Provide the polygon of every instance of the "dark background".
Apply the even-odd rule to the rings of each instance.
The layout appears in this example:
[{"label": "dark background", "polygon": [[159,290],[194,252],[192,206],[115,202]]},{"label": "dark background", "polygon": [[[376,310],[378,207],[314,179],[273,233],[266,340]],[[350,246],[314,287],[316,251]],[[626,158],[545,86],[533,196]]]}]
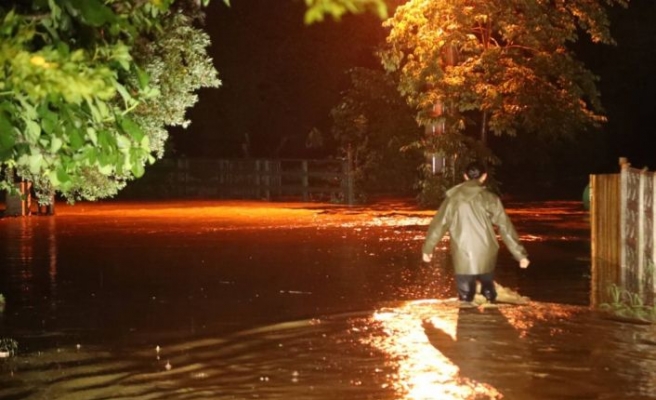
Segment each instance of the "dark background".
[{"label": "dark background", "polygon": [[[386,36],[380,20],[372,14],[348,15],[338,22],[328,19],[322,23],[307,26],[303,24],[304,2],[288,0],[272,2],[268,0],[232,0],[229,8],[221,1],[212,1],[208,9],[205,28],[213,40],[210,52],[223,84],[219,89],[201,90],[199,103],[187,114],[193,123],[186,130],[174,129],[168,156],[209,157],[291,157],[318,158],[335,154],[330,131],[330,109],[335,106],[348,83],[346,69],[357,66],[378,68],[380,63],[373,53]],[[611,30],[617,46],[591,44],[585,37],[573,46],[580,58],[600,79],[598,86],[609,122],[600,130],[581,134],[578,141],[554,141],[546,149],[528,139],[512,140],[505,138],[491,140],[491,146],[504,162],[496,171],[508,189],[517,190],[528,182],[533,182],[546,191],[562,191],[578,195],[587,182],[589,173],[618,172],[618,157],[627,157],[634,167],[656,168],[656,157],[653,125],[656,53],[656,1],[634,0],[628,8],[610,8]],[[314,126],[322,132],[325,144],[321,149],[305,147],[306,136]]]},{"label": "dark background", "polygon": [[230,9],[220,1],[212,1],[208,9],[205,28],[211,36],[212,44],[210,51],[222,82],[220,89],[201,90],[199,103],[188,114],[193,124],[185,131],[177,130],[173,133],[175,152],[189,156],[236,157],[245,156],[242,146],[247,133],[250,139],[250,157],[322,157],[331,149],[311,150],[305,147],[306,136],[314,126],[321,131],[325,140],[330,141],[330,109],[339,102],[340,92],[348,83],[346,69],[356,66],[376,67],[380,64],[373,54],[375,46],[385,37],[380,19],[370,14],[348,15],[339,22],[328,19],[322,23],[305,26],[303,20],[305,7],[303,2],[290,0],[272,2],[268,0],[232,0]]}]

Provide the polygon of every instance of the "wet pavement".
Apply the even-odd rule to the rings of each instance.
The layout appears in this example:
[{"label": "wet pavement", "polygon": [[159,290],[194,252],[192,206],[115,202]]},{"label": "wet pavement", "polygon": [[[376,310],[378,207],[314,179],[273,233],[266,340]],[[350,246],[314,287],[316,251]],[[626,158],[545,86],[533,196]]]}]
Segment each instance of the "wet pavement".
[{"label": "wet pavement", "polygon": [[0,291],[6,298],[6,308],[0,316],[0,337],[18,340],[18,352],[14,357],[0,359],[0,399],[319,399],[656,399],[656,326],[614,321],[590,308],[589,217],[576,201],[508,204],[510,215],[533,260],[528,270],[521,270],[502,245],[497,271],[498,282],[532,299],[530,305],[464,309],[455,307],[452,271],[445,241],[441,242],[431,265],[420,262],[420,248],[433,211],[416,210],[409,202],[385,201],[370,207],[343,207],[326,203],[192,202],[58,204],[55,217],[0,218]]}]

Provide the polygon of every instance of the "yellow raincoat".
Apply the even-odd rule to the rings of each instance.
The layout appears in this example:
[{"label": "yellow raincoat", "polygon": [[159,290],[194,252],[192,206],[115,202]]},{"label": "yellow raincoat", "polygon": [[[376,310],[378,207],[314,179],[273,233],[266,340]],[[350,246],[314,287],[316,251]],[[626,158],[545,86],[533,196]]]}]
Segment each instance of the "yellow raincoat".
[{"label": "yellow raincoat", "polygon": [[456,274],[475,275],[493,272],[495,268],[499,246],[494,228],[497,227],[500,236],[515,259],[519,261],[527,257],[527,252],[520,242],[514,226],[507,215],[498,196],[488,190],[475,178],[464,182],[448,190],[445,199],[430,224],[422,250],[424,254],[432,254],[434,248],[448,230],[450,237],[450,249]]}]

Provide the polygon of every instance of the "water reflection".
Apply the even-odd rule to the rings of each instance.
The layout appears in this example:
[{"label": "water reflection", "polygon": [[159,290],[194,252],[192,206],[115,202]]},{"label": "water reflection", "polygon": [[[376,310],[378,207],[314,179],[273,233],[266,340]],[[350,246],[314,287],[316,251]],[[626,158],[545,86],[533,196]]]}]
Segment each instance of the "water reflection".
[{"label": "water reflection", "polygon": [[[597,398],[604,392],[608,399],[628,391],[640,399],[656,398],[654,387],[656,383],[656,349],[655,332],[640,326],[615,326],[626,332],[616,332],[611,327],[612,323],[599,319],[585,307],[533,302],[527,305],[461,309],[454,300],[422,300],[408,302],[394,308],[381,309],[373,315],[369,324],[379,329],[368,329],[373,333],[362,341],[385,353],[387,362],[397,373],[390,376],[389,386],[395,390],[398,399],[409,400],[520,399]],[[641,337],[643,355],[634,354],[632,341]],[[630,376],[621,372],[628,364],[633,372]]]},{"label": "water reflection", "polygon": [[216,335],[165,342],[150,341],[134,347],[110,348],[83,344],[60,347],[24,355],[0,365],[0,398],[25,399],[208,399],[407,400],[480,399],[542,400],[566,398],[615,399],[654,399],[656,386],[656,337],[650,327],[619,324],[598,318],[583,307],[541,304],[495,309],[459,309],[453,300],[418,300],[383,308],[373,313],[346,314],[261,326],[221,336]]},{"label": "water reflection", "polygon": [[56,219],[52,217],[42,218],[30,217],[12,219],[3,224],[4,231],[3,240],[4,247],[0,253],[3,260],[4,272],[8,274],[6,281],[19,283],[19,287],[9,291],[12,301],[24,304],[39,302],[44,298],[50,298],[52,307],[56,306],[57,276],[57,234]]},{"label": "water reflection", "polygon": [[395,365],[398,372],[391,384],[403,400],[438,399],[448,400],[467,399],[485,395],[485,398],[495,399],[503,397],[497,389],[483,382],[478,382],[460,373],[460,368],[442,351],[432,342],[427,331],[447,336],[451,341],[458,343],[457,330],[460,311],[453,303],[436,300],[410,301],[398,308],[380,310],[372,318],[382,325],[384,336],[370,338],[370,344],[388,354],[391,361]]}]

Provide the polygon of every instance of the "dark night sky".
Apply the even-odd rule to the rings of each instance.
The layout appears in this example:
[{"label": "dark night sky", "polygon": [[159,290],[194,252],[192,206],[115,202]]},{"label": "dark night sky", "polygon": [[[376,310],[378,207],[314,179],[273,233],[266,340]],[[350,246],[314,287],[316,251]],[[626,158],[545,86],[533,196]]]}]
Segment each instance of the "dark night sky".
[{"label": "dark night sky", "polygon": [[[189,113],[192,123],[188,130],[173,130],[174,145],[178,154],[212,157],[242,156],[241,144],[247,132],[251,140],[251,155],[256,157],[289,156],[314,157],[323,154],[313,153],[304,146],[306,134],[315,126],[322,131],[326,140],[330,139],[330,110],[338,101],[340,92],[347,84],[345,70],[354,66],[378,66],[380,62],[372,55],[376,45],[385,37],[379,21],[374,15],[348,16],[338,23],[331,20],[307,27],[303,23],[304,2],[292,0],[233,0],[229,9],[220,0],[213,0],[207,11],[206,30],[210,33],[212,44],[211,53],[223,84],[221,88],[201,91],[199,103]],[[592,70],[601,77],[599,87],[609,121],[602,133],[603,152],[583,156],[600,158],[595,164],[596,172],[615,172],[618,156],[627,156],[634,166],[656,168],[656,143],[653,126],[656,86],[656,1],[634,0],[628,10],[617,8],[612,11],[612,32],[619,46],[581,45],[581,57]]]},{"label": "dark night sky", "polygon": [[656,169],[656,130],[654,126],[656,103],[656,2],[649,0],[633,0],[628,9],[617,8],[613,10],[611,30],[618,46],[596,46],[592,57],[587,57],[585,61],[593,71],[601,77],[599,88],[609,121],[604,130],[609,134],[610,158],[616,163],[618,156],[627,156],[634,166],[639,167],[648,166],[651,170]]},{"label": "dark night sky", "polygon": [[374,66],[379,64],[373,54],[374,46],[384,37],[379,19],[372,15],[348,16],[338,23],[328,20],[324,23],[307,26],[303,24],[304,2],[290,0],[273,1],[269,0],[232,0],[230,9],[220,1],[214,0],[207,11],[206,29],[210,34],[212,42],[211,53],[223,84],[220,88],[201,91],[199,103],[188,113],[193,123],[186,131],[174,130],[175,146],[179,152],[192,156],[239,156],[243,155],[241,145],[247,132],[250,137],[252,157],[288,156],[322,156],[313,153],[305,147],[305,137],[314,126],[320,129],[325,139],[330,139],[330,109],[338,102],[340,91],[347,87],[346,69],[356,66]]}]

